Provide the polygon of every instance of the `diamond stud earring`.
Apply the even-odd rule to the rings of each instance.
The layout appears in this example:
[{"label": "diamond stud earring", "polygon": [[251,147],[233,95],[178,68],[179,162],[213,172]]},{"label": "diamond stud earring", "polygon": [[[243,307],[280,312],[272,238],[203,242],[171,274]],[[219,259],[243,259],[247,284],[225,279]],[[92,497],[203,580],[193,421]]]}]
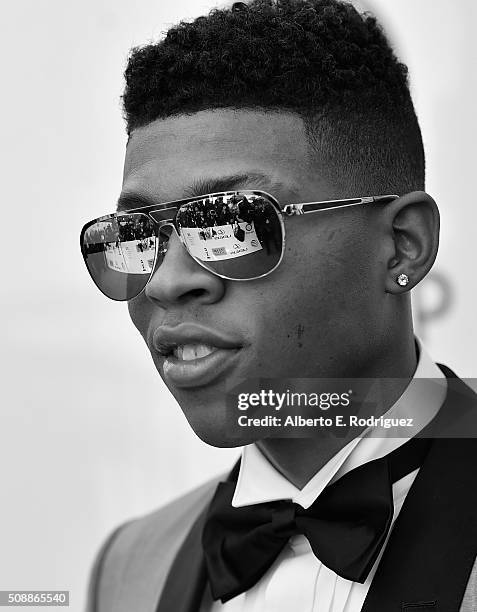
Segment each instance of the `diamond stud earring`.
[{"label": "diamond stud earring", "polygon": [[409,278],[407,274],[402,273],[397,277],[396,281],[399,285],[404,287],[405,286],[408,284],[410,279]]}]

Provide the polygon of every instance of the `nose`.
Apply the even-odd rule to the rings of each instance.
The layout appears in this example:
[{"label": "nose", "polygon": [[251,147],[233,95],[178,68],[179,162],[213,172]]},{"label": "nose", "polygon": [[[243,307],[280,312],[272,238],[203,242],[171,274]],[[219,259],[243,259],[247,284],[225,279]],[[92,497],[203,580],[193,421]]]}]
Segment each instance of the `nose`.
[{"label": "nose", "polygon": [[167,250],[160,264],[156,269],[145,290],[146,297],[161,308],[166,308],[195,301],[201,304],[210,304],[220,301],[225,291],[225,281],[209,272],[197,263],[187,252],[176,232],[172,230],[167,245]]}]

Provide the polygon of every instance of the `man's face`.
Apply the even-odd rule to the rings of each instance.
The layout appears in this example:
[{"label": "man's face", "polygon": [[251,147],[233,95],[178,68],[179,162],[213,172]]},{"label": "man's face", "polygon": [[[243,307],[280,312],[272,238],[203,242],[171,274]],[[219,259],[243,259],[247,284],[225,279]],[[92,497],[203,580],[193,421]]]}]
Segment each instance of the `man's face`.
[{"label": "man's face", "polygon": [[[382,328],[384,291],[375,230],[376,219],[363,206],[294,217],[286,220],[286,247],[283,260],[277,270],[263,279],[242,282],[225,280],[215,276],[200,266],[188,255],[175,234],[171,236],[166,256],[142,294],[129,302],[130,316],[147,344],[157,369],[179,404],[196,434],[211,445],[233,446],[251,442],[248,431],[246,440],[230,439],[223,385],[260,377],[281,378],[358,377],[377,351]],[[350,194],[326,183],[319,159],[311,159],[302,120],[294,114],[223,110],[214,110],[157,121],[134,131],[127,146],[122,194],[129,196],[143,196],[161,203],[195,195],[202,190],[261,189],[273,195],[281,204],[317,201],[342,197],[373,195],[364,193]],[[181,355],[187,360],[169,364],[159,350],[164,340],[186,346]],[[217,353],[196,358],[189,362],[198,344],[208,345]]]}]

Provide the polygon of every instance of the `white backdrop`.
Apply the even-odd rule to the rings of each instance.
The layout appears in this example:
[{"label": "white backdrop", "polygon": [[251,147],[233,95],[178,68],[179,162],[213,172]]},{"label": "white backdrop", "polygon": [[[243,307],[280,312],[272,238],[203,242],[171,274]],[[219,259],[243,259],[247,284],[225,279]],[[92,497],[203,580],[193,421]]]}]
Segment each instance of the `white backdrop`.
[{"label": "white backdrop", "polygon": [[[2,265],[2,390],[0,462],[1,503],[0,540],[0,589],[70,589],[72,612],[80,612],[83,606],[87,575],[94,554],[106,534],[119,522],[152,509],[230,466],[238,451],[209,448],[195,438],[159,378],[141,340],[128,320],[126,306],[107,301],[94,289],[82,265],[77,235],[84,222],[113,208],[120,187],[125,139],[119,104],[124,67],[129,47],[157,38],[172,22],[205,13],[214,3],[198,0],[127,1],[123,0],[44,1],[20,0],[3,7],[0,38],[2,63],[2,209],[0,246]],[[427,148],[428,190],[440,204],[442,215],[442,244],[435,275],[417,292],[416,309],[419,330],[434,357],[455,368],[463,376],[475,376],[475,228],[477,221],[474,193],[476,124],[474,118],[476,87],[474,25],[477,14],[475,0],[374,0],[367,3],[383,18],[402,58],[410,65],[413,90]],[[439,315],[443,285],[448,299]]]}]

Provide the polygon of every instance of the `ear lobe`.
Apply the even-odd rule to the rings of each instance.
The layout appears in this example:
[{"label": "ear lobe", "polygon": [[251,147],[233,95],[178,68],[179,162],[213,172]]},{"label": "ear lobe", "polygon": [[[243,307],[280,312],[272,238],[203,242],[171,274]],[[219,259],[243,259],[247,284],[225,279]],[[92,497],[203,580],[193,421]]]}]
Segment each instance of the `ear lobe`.
[{"label": "ear lobe", "polygon": [[[389,204],[385,213],[387,226],[392,238],[393,252],[389,258],[385,290],[390,293],[397,294],[405,292],[417,285],[425,276],[431,268],[437,255],[439,240],[439,213],[436,203],[426,192],[416,191],[401,197]],[[409,282],[403,285],[396,280],[403,274],[408,276]]]}]

